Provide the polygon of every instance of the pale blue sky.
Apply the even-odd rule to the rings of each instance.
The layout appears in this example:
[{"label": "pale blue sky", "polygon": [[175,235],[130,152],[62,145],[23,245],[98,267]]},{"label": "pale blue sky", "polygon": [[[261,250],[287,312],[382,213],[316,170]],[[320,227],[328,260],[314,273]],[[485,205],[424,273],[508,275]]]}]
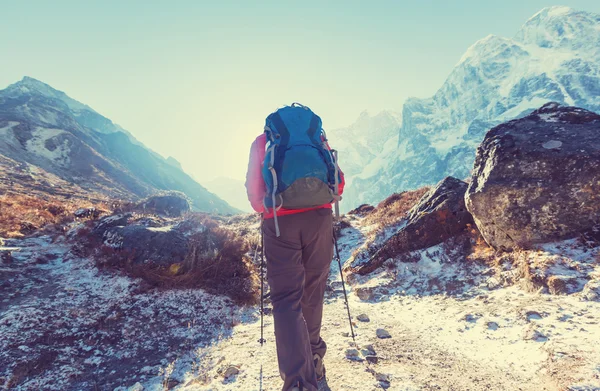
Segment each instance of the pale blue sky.
[{"label": "pale blue sky", "polygon": [[567,5],[578,9],[600,13],[600,0],[564,0],[559,4],[538,0],[508,0],[492,2],[478,0],[366,1],[107,1],[0,1],[0,89],[27,75],[39,79],[85,103],[130,131],[143,143],[165,156],[175,156],[200,183],[219,175],[242,179],[245,174],[249,144],[262,130],[265,116],[279,106],[297,101],[307,104],[322,117],[326,129],[350,125],[365,108],[374,114],[383,109],[400,110],[405,99],[410,96],[429,97],[435,92],[469,46],[489,34],[512,37],[524,22],[543,7],[551,5]]}]

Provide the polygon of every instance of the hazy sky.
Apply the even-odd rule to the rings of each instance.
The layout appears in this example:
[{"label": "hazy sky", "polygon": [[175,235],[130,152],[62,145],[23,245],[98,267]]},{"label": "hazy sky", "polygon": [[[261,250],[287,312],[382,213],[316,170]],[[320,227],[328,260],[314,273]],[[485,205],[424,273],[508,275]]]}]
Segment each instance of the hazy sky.
[{"label": "hazy sky", "polygon": [[[469,46],[489,34],[512,37],[523,23],[541,8],[555,4],[537,0],[508,0],[492,2],[478,0],[364,1],[112,1],[0,1],[0,89],[27,75],[41,80],[85,103],[128,130],[141,141],[164,156],[175,156],[186,171],[202,182],[217,176],[244,178],[250,142],[262,131],[265,117],[277,107],[297,101],[307,104],[322,117],[326,129],[348,126],[367,108],[373,115],[383,109],[400,110],[405,99],[410,96],[429,97],[435,92]],[[562,5],[600,13],[600,0],[563,0]]]}]

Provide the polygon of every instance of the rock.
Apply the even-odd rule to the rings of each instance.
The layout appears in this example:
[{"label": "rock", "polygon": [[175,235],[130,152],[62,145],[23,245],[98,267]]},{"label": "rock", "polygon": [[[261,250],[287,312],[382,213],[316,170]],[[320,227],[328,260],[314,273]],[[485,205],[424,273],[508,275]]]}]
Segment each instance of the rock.
[{"label": "rock", "polygon": [[463,320],[470,323],[476,323],[477,321],[480,317],[480,315],[467,314],[463,316],[461,316],[461,320]]},{"label": "rock", "polygon": [[388,374],[380,373],[376,372],[375,375],[375,377],[377,381],[389,383],[391,379],[391,376]]},{"label": "rock", "polygon": [[138,382],[131,386],[128,391],[144,391],[144,386],[140,383]]},{"label": "rock", "polygon": [[90,217],[96,219],[94,218],[98,218],[100,214],[105,213],[105,211],[103,211],[94,207],[91,207],[87,208],[81,208],[77,210],[73,213],[74,216],[78,218],[86,218]]},{"label": "rock", "polygon": [[190,203],[184,193],[172,192],[168,194],[152,196],[143,201],[138,205],[137,209],[140,209],[147,213],[152,213],[169,217],[178,217],[191,210]]},{"label": "rock", "polygon": [[373,346],[373,345],[368,344],[370,345],[367,345],[363,346],[363,355],[376,355],[376,352]]},{"label": "rock", "polygon": [[175,379],[168,379],[168,381],[166,383],[166,389],[169,390],[173,389],[174,388],[181,383],[179,381]]},{"label": "rock", "polygon": [[132,213],[127,213],[123,214],[118,214],[105,217],[99,220],[93,230],[94,234],[100,237],[104,236],[104,233],[109,229],[113,227],[124,226],[128,224],[130,218],[132,217]]},{"label": "rock", "polygon": [[531,325],[525,329],[522,336],[524,340],[530,340],[538,342],[544,342],[548,340],[548,338],[534,326]]},{"label": "rock", "polygon": [[36,231],[38,228],[37,226],[30,222],[25,221],[20,223],[20,233],[24,234],[25,235],[29,235]]},{"label": "rock", "polygon": [[12,252],[8,250],[0,250],[0,261],[5,264],[11,264],[13,261]]},{"label": "rock", "polygon": [[487,328],[490,330],[495,331],[499,328],[499,325],[495,322],[488,322],[487,324]]},{"label": "rock", "polygon": [[550,103],[526,117],[500,125],[489,131],[478,149],[472,179],[466,194],[466,204],[485,240],[495,249],[508,250],[520,248],[532,248],[532,245],[576,237],[582,232],[592,229],[600,212],[600,116],[587,110]]},{"label": "rock", "polygon": [[543,318],[541,314],[536,311],[530,310],[525,313],[525,317],[528,322],[530,322],[533,320],[540,320]]},{"label": "rock", "polygon": [[581,292],[581,296],[583,300],[590,301],[599,301],[600,303],[600,280],[592,280],[587,283],[584,287],[583,291]]},{"label": "rock", "polygon": [[375,298],[375,289],[373,288],[366,288],[360,287],[362,288],[357,288],[355,291],[356,294],[361,300],[366,301],[373,301]]},{"label": "rock", "polygon": [[238,374],[239,374],[240,371],[238,367],[231,365],[224,371],[223,376],[226,380],[227,379]]},{"label": "rock", "polygon": [[473,219],[465,207],[464,196],[468,186],[467,183],[452,177],[447,177],[439,183],[422,197],[418,203],[409,211],[406,225],[393,235],[365,262],[352,268],[352,271],[362,275],[367,274],[382,266],[385,261],[398,255],[421,249],[427,248],[445,241],[450,238],[458,235],[466,230],[468,224],[473,224]]},{"label": "rock", "polygon": [[378,338],[383,339],[391,338],[391,336],[387,330],[381,328],[376,330],[376,334]]},{"label": "rock", "polygon": [[369,363],[373,364],[377,364],[378,362],[378,358],[377,356],[367,355],[369,356],[365,356],[365,358]]},{"label": "rock", "polygon": [[578,282],[577,277],[571,276],[561,276],[553,275],[555,276],[550,276],[547,280],[548,289],[551,294],[558,295],[568,294],[573,292],[577,288]]},{"label": "rock", "polygon": [[356,319],[362,322],[370,322],[370,318],[365,314],[359,314]]},{"label": "rock", "polygon": [[179,231],[167,229],[158,229],[135,225],[130,226],[118,226],[108,229],[104,235],[104,241],[105,245],[117,249],[127,255],[127,261],[129,265],[142,265],[150,267],[157,266],[164,266],[169,267],[174,264],[182,262],[188,252],[188,241],[184,235]]},{"label": "rock", "polygon": [[347,359],[357,361],[362,361],[362,358],[359,351],[357,349],[351,348],[346,350],[345,355]]}]

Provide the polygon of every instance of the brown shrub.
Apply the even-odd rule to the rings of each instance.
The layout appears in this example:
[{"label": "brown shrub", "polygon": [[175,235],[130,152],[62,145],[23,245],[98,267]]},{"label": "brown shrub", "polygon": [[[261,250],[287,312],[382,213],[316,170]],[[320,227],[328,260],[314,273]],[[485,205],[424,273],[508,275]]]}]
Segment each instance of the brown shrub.
[{"label": "brown shrub", "polygon": [[365,216],[369,213],[373,211],[375,208],[374,206],[367,204],[363,204],[348,212],[347,215],[352,215]]},{"label": "brown shrub", "polygon": [[[73,212],[81,207],[92,206],[90,201],[79,199],[75,199],[67,200],[49,196],[45,197],[36,197],[23,194],[11,193],[6,193],[0,196],[0,236],[9,237],[20,237],[31,234],[41,229],[48,230],[44,232],[57,232],[62,231],[62,227],[67,224],[74,221]],[[98,204],[104,206],[104,204],[100,203]]]},{"label": "brown shrub", "polygon": [[413,206],[415,206],[424,194],[429,191],[429,187],[425,187],[412,191],[407,191],[399,193],[395,193],[377,205],[377,206],[365,219],[365,223],[369,225],[376,225],[379,230],[397,223],[401,220],[407,217],[407,214]]}]

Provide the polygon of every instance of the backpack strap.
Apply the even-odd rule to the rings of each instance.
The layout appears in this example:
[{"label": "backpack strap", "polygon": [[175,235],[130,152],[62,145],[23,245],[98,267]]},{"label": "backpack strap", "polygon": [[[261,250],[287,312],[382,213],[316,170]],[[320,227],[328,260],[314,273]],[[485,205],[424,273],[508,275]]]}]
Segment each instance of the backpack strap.
[{"label": "backpack strap", "polygon": [[336,150],[331,150],[327,142],[327,138],[325,130],[322,130],[323,136],[323,142],[322,140],[323,147],[328,153],[334,166],[334,185],[333,194],[335,202],[335,213],[337,218],[339,218],[339,202],[341,198],[338,193],[339,193],[339,173],[338,156]]},{"label": "backpack strap", "polygon": [[[273,180],[273,184],[271,196],[272,198],[272,204],[274,216],[274,220],[276,233],[276,237],[280,237],[280,233],[277,216],[277,211],[282,207],[283,201],[278,209],[276,202],[276,194],[278,186],[278,179],[276,170],[274,166],[275,160],[275,151],[278,144],[273,140],[271,140],[271,144],[268,148],[266,152],[267,155],[270,154],[269,164],[268,168],[271,173]],[[265,126],[265,132],[268,132],[271,136],[273,138],[271,129],[267,126]]]}]

